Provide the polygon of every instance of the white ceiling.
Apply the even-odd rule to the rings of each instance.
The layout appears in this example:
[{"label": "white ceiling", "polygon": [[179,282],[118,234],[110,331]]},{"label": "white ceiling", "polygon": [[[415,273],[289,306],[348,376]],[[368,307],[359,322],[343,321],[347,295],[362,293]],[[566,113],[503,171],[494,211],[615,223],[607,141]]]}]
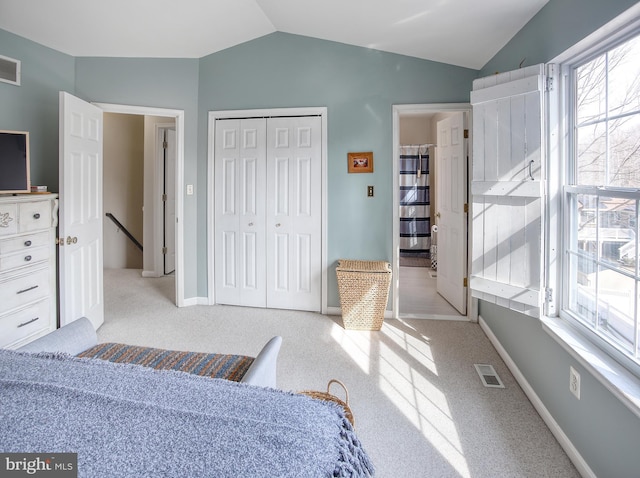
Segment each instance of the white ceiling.
[{"label": "white ceiling", "polygon": [[482,68],[549,0],[125,0],[0,0],[0,28],[73,56],[198,58],[262,36],[277,31],[313,37],[477,69]]}]

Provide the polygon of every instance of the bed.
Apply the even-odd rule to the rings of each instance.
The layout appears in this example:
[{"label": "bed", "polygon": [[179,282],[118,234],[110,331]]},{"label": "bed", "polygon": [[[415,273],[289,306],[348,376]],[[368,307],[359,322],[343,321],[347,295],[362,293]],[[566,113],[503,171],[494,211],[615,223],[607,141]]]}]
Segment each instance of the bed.
[{"label": "bed", "polygon": [[324,477],[366,477],[374,475],[374,467],[340,405],[270,387],[203,376],[172,370],[158,370],[146,366],[73,356],[67,352],[0,350],[0,450],[5,453],[52,452],[77,453],[78,477],[154,477],[158,476],[177,477]]}]

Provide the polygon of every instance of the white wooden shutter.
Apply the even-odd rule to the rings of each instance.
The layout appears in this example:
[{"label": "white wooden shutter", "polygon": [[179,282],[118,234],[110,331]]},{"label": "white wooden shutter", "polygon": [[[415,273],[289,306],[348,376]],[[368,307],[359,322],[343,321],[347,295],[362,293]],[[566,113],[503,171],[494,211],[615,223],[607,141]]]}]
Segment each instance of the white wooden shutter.
[{"label": "white wooden shutter", "polygon": [[472,200],[472,263],[470,283],[473,296],[532,316],[539,316],[542,303],[541,289],[543,244],[542,239],[543,175],[544,152],[543,129],[543,100],[545,84],[544,64],[475,80],[471,94],[473,110],[473,164],[471,190]]}]

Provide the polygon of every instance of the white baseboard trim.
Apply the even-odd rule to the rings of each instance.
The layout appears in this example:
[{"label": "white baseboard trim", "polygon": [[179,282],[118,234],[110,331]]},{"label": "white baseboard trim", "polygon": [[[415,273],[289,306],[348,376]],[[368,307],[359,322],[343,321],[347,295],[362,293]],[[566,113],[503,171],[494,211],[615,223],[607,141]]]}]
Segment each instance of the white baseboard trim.
[{"label": "white baseboard trim", "polygon": [[339,307],[327,307],[327,310],[326,315],[337,316],[341,316],[341,308]]},{"label": "white baseboard trim", "polygon": [[544,405],[515,363],[508,354],[481,316],[479,316],[479,323],[482,329],[517,381],[536,410],[560,444],[582,477],[587,478],[598,478],[591,469],[556,421]]},{"label": "white baseboard trim", "polygon": [[[326,315],[337,316],[341,316],[342,314],[341,307],[337,307],[333,306],[335,307],[327,307],[327,310]],[[386,319],[392,319],[393,315],[392,311],[389,310],[385,310],[384,317]]]},{"label": "white baseboard trim", "polygon": [[[400,319],[413,319],[424,320],[439,320],[462,321],[467,322],[471,320],[466,316],[455,316],[432,314],[406,314],[402,316],[401,315]],[[327,307],[326,315],[337,316],[342,316],[341,307]],[[394,319],[392,310],[385,310],[384,317],[386,319]]]},{"label": "white baseboard trim", "polygon": [[192,306],[197,305],[210,305],[209,303],[209,299],[206,297],[195,297],[191,298],[185,298],[181,306],[182,307]]}]

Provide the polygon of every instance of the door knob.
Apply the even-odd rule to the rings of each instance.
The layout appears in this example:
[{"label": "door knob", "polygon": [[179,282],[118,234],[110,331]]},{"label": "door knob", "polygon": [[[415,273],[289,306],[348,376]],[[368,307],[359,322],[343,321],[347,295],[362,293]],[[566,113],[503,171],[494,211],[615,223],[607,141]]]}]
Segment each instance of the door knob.
[{"label": "door knob", "polygon": [[281,227],[281,223],[278,223],[274,226],[277,227]]},{"label": "door knob", "polygon": [[250,227],[254,225],[253,221],[252,223],[251,221],[248,225],[249,227],[250,225]]},{"label": "door knob", "polygon": [[66,241],[68,245],[77,243],[77,237],[74,236],[73,238],[70,236],[68,236]]}]

